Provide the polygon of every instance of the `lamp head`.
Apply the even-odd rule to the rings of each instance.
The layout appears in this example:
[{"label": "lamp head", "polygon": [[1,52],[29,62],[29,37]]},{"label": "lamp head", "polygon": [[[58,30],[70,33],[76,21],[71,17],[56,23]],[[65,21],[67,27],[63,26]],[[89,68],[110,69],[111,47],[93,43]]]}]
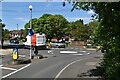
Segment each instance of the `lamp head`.
[{"label": "lamp head", "polygon": [[29,8],[31,11],[33,7],[32,6],[31,4],[29,7]]}]

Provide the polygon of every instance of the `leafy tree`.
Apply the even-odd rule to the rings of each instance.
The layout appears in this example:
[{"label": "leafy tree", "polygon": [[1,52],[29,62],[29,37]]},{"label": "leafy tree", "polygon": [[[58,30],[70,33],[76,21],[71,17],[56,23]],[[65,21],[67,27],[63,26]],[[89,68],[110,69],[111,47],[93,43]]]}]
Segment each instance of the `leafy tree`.
[{"label": "leafy tree", "polygon": [[5,26],[5,24],[3,24],[1,18],[0,21],[0,27],[2,27],[2,33],[1,31],[2,37],[1,44],[3,48],[3,43],[5,39],[8,39],[9,31],[8,29],[3,29]]},{"label": "leafy tree", "polygon": [[120,13],[120,10],[119,5],[120,7],[120,2],[104,2],[102,3],[98,2],[94,3],[90,2],[92,3],[80,2],[74,2],[73,4],[73,8],[70,10],[73,11],[75,9],[81,9],[87,11],[92,10],[97,14],[98,20],[100,23],[99,27],[97,28],[96,35],[97,40],[99,44],[103,45],[106,50],[106,54],[104,56],[102,64],[101,62],[101,67],[103,72],[102,72],[104,76],[105,77],[109,79],[110,80],[119,80],[120,78],[120,54],[119,56],[120,52],[120,15],[119,17]]},{"label": "leafy tree", "polygon": [[75,40],[81,40],[86,41],[90,38],[88,37],[91,36],[93,32],[94,28],[91,28],[93,27],[88,24],[84,25],[83,22],[83,20],[79,19],[81,20],[74,21],[76,22],[71,22],[70,25],[71,28],[70,29],[71,33],[70,31],[71,36],[75,38]]},{"label": "leafy tree", "polygon": [[[34,29],[35,33],[40,32],[45,33],[48,39],[51,39],[55,37],[59,39],[63,36],[64,33],[65,35],[68,24],[68,21],[61,15],[57,15],[45,14],[43,15],[38,19],[36,18],[32,19],[32,28]],[[29,23],[26,23],[25,28],[27,29],[29,27]]]},{"label": "leafy tree", "polygon": [[9,37],[8,38],[9,34],[9,30],[7,29],[3,29],[3,35],[2,33],[3,39],[8,39]]}]

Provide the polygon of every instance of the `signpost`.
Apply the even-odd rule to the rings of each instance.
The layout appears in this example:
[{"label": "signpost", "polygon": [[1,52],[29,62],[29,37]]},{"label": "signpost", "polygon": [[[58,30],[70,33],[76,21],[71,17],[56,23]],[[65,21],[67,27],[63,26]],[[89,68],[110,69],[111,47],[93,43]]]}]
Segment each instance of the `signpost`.
[{"label": "signpost", "polygon": [[28,29],[28,34],[29,36],[33,36],[34,34],[33,30],[32,29]]},{"label": "signpost", "polygon": [[[32,29],[32,5],[29,6],[30,12],[30,30],[33,30]],[[32,36],[31,31],[29,31],[28,36],[30,34],[31,37],[30,42],[31,42],[30,49],[30,61],[32,56],[32,54],[31,56],[32,52]]]}]

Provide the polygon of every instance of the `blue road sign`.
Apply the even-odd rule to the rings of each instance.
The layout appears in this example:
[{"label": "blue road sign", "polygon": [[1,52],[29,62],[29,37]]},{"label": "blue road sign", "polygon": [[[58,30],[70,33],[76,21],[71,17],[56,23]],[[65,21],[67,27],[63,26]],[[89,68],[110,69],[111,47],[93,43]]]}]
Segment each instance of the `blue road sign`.
[{"label": "blue road sign", "polygon": [[32,29],[28,29],[28,35],[30,36],[34,35],[34,33]]}]

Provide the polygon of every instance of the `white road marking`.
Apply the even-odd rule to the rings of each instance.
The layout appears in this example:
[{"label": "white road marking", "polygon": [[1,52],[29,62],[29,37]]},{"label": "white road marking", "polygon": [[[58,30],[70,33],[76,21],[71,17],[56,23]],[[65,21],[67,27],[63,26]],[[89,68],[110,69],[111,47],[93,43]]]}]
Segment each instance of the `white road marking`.
[{"label": "white road marking", "polygon": [[84,54],[82,54],[70,54],[73,55],[79,55],[77,56],[82,55]]},{"label": "white road marking", "polygon": [[32,64],[29,64],[17,70],[6,75],[1,78],[5,78],[13,74],[26,68]]},{"label": "white road marking", "polygon": [[0,67],[3,69],[13,70],[17,70],[17,69],[5,67]]},{"label": "white road marking", "polygon": [[83,52],[83,53],[87,51],[81,51],[79,52]]},{"label": "white road marking", "polygon": [[48,51],[48,54],[52,52],[53,51]]},{"label": "white road marking", "polygon": [[60,51],[60,53],[70,53],[68,54],[72,53],[70,54],[75,53],[79,53],[75,51]]},{"label": "white road marking", "polygon": [[50,50],[49,52],[48,50],[48,54],[54,54],[53,51],[54,50]]},{"label": "white road marking", "polygon": [[91,53],[86,53],[89,55]]},{"label": "white road marking", "polygon": [[70,63],[61,70],[57,75],[54,80],[55,80],[61,75],[63,71],[69,67],[71,65],[82,60],[89,59],[87,58],[83,58],[85,59],[80,59],[72,62]]},{"label": "white road marking", "polygon": [[25,55],[18,55],[21,57],[25,57]]}]

